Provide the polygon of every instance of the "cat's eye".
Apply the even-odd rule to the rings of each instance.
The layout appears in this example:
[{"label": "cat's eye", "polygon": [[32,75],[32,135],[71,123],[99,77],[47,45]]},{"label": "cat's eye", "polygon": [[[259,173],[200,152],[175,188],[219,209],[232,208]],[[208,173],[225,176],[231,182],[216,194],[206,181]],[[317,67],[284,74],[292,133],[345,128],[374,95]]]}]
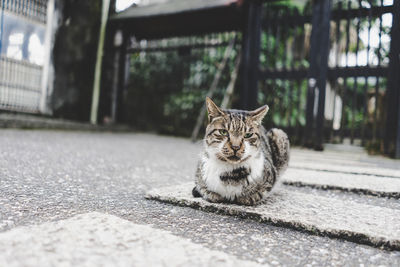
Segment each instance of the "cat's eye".
[{"label": "cat's eye", "polygon": [[247,133],[243,136],[246,138],[251,138],[249,137],[253,136],[253,133]]},{"label": "cat's eye", "polygon": [[219,133],[224,136],[228,136],[228,131],[223,129],[221,129],[220,128]]}]

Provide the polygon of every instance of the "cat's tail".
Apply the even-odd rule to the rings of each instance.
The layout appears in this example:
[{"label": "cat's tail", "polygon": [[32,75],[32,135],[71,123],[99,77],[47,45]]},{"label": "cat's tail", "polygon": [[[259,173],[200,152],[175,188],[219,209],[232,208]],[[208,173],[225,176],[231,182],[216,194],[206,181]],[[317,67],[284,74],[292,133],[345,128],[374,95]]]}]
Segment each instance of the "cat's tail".
[{"label": "cat's tail", "polygon": [[288,165],[290,153],[290,145],[288,137],[286,133],[280,129],[275,128],[268,130],[267,134],[268,143],[270,147],[273,163],[279,175],[284,172]]}]

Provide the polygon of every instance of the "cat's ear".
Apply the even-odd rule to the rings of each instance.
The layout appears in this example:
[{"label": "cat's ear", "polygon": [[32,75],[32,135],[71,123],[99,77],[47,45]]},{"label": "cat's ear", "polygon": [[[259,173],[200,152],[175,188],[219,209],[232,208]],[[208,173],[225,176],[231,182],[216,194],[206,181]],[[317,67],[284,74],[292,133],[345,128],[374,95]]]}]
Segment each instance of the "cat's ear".
[{"label": "cat's ear", "polygon": [[268,105],[265,105],[255,110],[250,112],[251,119],[255,122],[257,123],[255,124],[261,125],[263,119],[267,113],[269,109]]},{"label": "cat's ear", "polygon": [[210,122],[214,119],[218,117],[220,117],[224,115],[223,111],[208,97],[206,97],[206,103],[208,114],[209,123]]}]

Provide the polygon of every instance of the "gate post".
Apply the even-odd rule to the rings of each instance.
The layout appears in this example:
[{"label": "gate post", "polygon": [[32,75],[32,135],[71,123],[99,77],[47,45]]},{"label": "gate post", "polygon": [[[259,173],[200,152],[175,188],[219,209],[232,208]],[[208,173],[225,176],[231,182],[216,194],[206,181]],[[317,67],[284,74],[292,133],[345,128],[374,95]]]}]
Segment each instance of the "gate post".
[{"label": "gate post", "polygon": [[389,64],[386,99],[387,99],[386,129],[384,145],[385,153],[392,155],[397,158],[400,158],[400,0],[394,0],[392,15],[393,16],[391,32],[391,42],[389,56]]},{"label": "gate post", "polygon": [[[314,2],[312,22],[310,66],[309,70],[308,79],[307,103],[306,110],[306,127],[303,145],[307,147],[313,147],[317,150],[323,150],[323,138],[324,116],[327,72],[328,65],[329,43],[330,22],[331,8],[331,0],[318,0]],[[317,107],[317,116],[315,119],[315,107]],[[319,102],[315,103],[316,94]]]},{"label": "gate post", "polygon": [[259,77],[259,60],[260,52],[261,30],[262,9],[262,5],[261,1],[248,1],[246,8],[245,21],[243,29],[242,52],[242,60],[241,71],[242,85],[240,91],[240,108],[247,110],[256,108],[257,106],[258,83]]},{"label": "gate post", "polygon": [[330,44],[329,46],[330,28],[331,6],[332,0],[326,0],[321,3],[322,7],[321,12],[321,21],[320,44],[321,48],[319,50],[319,71],[317,80],[318,98],[318,108],[316,124],[314,149],[319,150],[323,150],[324,132],[325,110],[326,83],[327,77],[328,63],[328,59]]},{"label": "gate post", "polygon": [[319,33],[318,32],[320,17],[320,11],[321,7],[320,2],[316,1],[313,6],[312,17],[312,30],[310,40],[310,51],[313,51],[310,55],[310,65],[308,73],[307,97],[306,108],[306,124],[303,145],[311,148],[313,145],[313,141],[314,115],[314,107],[315,95],[316,79],[318,70],[317,61],[317,56],[319,52],[318,38]]}]

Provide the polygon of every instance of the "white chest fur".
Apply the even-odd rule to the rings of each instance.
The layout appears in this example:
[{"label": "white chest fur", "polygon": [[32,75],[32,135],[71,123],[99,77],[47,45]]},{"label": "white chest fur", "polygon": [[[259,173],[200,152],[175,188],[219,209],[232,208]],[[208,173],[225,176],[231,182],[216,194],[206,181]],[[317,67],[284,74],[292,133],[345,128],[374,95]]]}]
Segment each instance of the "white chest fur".
[{"label": "white chest fur", "polygon": [[264,166],[264,159],[262,155],[258,157],[252,156],[244,162],[239,164],[230,164],[217,159],[216,157],[204,158],[202,159],[204,163],[203,168],[203,177],[206,184],[209,190],[217,193],[221,195],[222,197],[233,200],[237,196],[241,195],[243,189],[243,185],[230,185],[222,182],[220,178],[221,174],[228,172],[241,167],[245,167],[251,171],[248,177],[247,177],[250,184],[252,183],[256,183],[262,179],[262,177]]}]

